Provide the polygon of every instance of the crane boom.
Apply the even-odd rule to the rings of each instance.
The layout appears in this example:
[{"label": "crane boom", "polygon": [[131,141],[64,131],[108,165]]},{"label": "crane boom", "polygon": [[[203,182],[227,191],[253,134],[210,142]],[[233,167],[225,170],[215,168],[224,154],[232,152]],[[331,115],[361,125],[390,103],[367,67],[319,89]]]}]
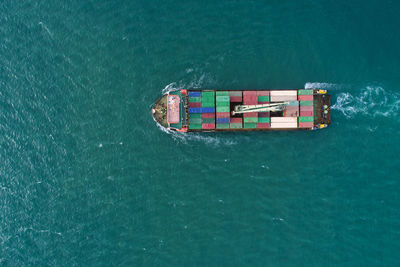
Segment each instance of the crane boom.
[{"label": "crane boom", "polygon": [[238,105],[234,107],[234,111],[231,111],[233,115],[237,114],[255,112],[270,112],[270,111],[274,112],[279,111],[283,111],[285,108],[289,103],[290,102],[278,102],[274,103],[267,104],[251,105]]}]

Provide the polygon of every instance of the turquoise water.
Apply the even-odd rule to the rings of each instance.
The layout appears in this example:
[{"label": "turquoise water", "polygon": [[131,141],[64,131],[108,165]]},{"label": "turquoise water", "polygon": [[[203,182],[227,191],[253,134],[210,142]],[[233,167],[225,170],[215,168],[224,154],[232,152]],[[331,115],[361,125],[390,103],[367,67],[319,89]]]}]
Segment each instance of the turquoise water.
[{"label": "turquoise water", "polygon": [[[399,147],[400,64],[399,3],[395,1],[148,1],[18,1],[4,0],[0,8],[0,266],[330,266],[396,266],[400,260]],[[163,91],[191,87],[224,89],[327,88],[332,96],[332,123],[329,129],[313,132],[174,134],[162,131],[151,118],[150,106]]]}]

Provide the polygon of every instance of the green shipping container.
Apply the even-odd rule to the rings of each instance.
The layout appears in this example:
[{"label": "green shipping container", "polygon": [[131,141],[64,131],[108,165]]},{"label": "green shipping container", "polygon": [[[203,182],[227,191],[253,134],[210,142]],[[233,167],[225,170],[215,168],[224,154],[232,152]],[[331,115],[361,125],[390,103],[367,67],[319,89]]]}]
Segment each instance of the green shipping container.
[{"label": "green shipping container", "polygon": [[214,107],[215,106],[214,102],[202,102],[201,106],[204,107]]},{"label": "green shipping container", "polygon": [[219,96],[228,96],[229,95],[228,91],[216,91],[216,95]]},{"label": "green shipping container", "polygon": [[216,109],[217,112],[230,112],[230,108],[229,107],[221,106],[223,107],[217,106]]},{"label": "green shipping container", "polygon": [[312,95],[313,94],[313,90],[299,90],[298,93],[298,95]]},{"label": "green shipping container", "polygon": [[243,128],[241,123],[231,123],[230,126],[231,129]]},{"label": "green shipping container", "polygon": [[305,101],[300,101],[300,106],[313,106],[313,101],[312,100],[309,100]]},{"label": "green shipping container", "polygon": [[190,118],[189,120],[189,124],[201,124],[202,120],[201,118]]},{"label": "green shipping container", "polygon": [[259,123],[270,123],[270,118],[268,117],[259,117],[258,120]]},{"label": "green shipping container", "polygon": [[189,129],[201,129],[201,127],[202,129],[201,124],[189,124]]},{"label": "green shipping container", "polygon": [[216,101],[219,102],[229,102],[229,96],[216,96]]},{"label": "green shipping container", "polygon": [[196,103],[201,102],[201,97],[189,97],[189,103]]},{"label": "green shipping container", "polygon": [[210,97],[214,98],[215,94],[213,91],[202,91],[202,97]]},{"label": "green shipping container", "polygon": [[203,118],[202,121],[203,124],[214,123],[215,123],[215,119],[213,118]]},{"label": "green shipping container", "polygon": [[217,123],[216,126],[217,129],[229,129],[229,123]]},{"label": "green shipping container", "polygon": [[298,118],[299,122],[313,122],[314,121],[314,117],[303,117],[305,116],[301,117]]},{"label": "green shipping container", "polygon": [[258,102],[269,102],[269,96],[258,96]]},{"label": "green shipping container", "polygon": [[189,119],[196,118],[201,118],[202,114],[201,116],[201,113],[189,113]]},{"label": "green shipping container", "polygon": [[258,121],[258,117],[247,117],[243,118],[244,123],[257,123]]},{"label": "green shipping container", "polygon": [[244,127],[242,128],[256,128],[257,126],[257,124],[255,123],[244,123]]},{"label": "green shipping container", "polygon": [[218,106],[221,107],[229,107],[230,106],[230,102],[216,102],[217,108]]}]

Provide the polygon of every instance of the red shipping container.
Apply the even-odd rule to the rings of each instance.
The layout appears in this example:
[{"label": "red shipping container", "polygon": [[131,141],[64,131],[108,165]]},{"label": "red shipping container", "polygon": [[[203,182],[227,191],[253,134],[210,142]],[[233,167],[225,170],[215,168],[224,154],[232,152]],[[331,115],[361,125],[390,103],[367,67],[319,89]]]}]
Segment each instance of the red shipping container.
[{"label": "red shipping container", "polygon": [[313,113],[313,111],[300,111],[300,116],[310,117],[314,116]]},{"label": "red shipping container", "polygon": [[313,111],[314,107],[313,109],[313,106],[300,106],[300,111]]},{"label": "red shipping container", "polygon": [[257,91],[243,91],[243,96],[257,96]]},{"label": "red shipping container", "polygon": [[211,123],[205,123],[207,124],[202,124],[202,129],[215,129],[215,124]]},{"label": "red shipping container", "polygon": [[215,116],[215,114],[213,113],[202,113],[202,118],[214,118]]},{"label": "red shipping container", "polygon": [[313,122],[299,122],[299,128],[311,128],[315,125],[314,124]]},{"label": "red shipping container", "polygon": [[257,98],[257,96],[251,96],[249,97],[244,97],[243,102],[243,104],[248,105],[256,105],[258,101]]},{"label": "red shipping container", "polygon": [[201,102],[191,102],[190,104],[189,102],[189,107],[192,108],[196,108],[201,107]]},{"label": "red shipping container", "polygon": [[244,113],[243,116],[246,117],[258,117],[258,113],[256,112],[251,112],[249,113]]},{"label": "red shipping container", "polygon": [[257,91],[257,96],[269,96],[269,91]]},{"label": "red shipping container", "polygon": [[230,96],[230,102],[242,102],[242,97],[240,96]]},{"label": "red shipping container", "polygon": [[313,100],[313,95],[298,95],[298,100],[300,101],[304,101]]},{"label": "red shipping container", "polygon": [[257,123],[257,128],[270,128],[270,123]]},{"label": "red shipping container", "polygon": [[230,123],[242,123],[242,118],[237,118],[234,117],[230,118]]},{"label": "red shipping container", "polygon": [[269,104],[270,102],[261,101],[259,102],[257,103],[259,104]]},{"label": "red shipping container", "polygon": [[216,115],[217,118],[229,118],[230,116],[230,112],[217,112]]}]

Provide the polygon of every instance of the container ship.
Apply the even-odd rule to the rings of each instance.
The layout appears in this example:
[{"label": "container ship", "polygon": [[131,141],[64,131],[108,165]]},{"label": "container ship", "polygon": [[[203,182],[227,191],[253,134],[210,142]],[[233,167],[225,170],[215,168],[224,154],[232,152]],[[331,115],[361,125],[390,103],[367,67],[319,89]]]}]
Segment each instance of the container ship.
[{"label": "container ship", "polygon": [[208,132],[241,131],[265,131],[288,130],[313,130],[325,128],[330,124],[330,96],[326,89],[273,90],[191,90],[182,89],[169,92],[160,97],[154,104],[152,108],[152,114],[155,121],[163,127],[180,132]]}]

